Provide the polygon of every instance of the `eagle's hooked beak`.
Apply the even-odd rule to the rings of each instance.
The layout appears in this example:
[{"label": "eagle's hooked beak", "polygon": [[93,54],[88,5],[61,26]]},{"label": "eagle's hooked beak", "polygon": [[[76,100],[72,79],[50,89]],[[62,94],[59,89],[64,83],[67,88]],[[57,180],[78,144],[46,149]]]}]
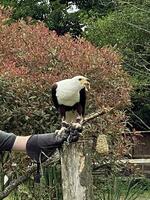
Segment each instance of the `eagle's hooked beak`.
[{"label": "eagle's hooked beak", "polygon": [[83,84],[84,86],[86,91],[89,91],[90,89],[90,83],[89,79],[85,79],[84,81],[83,79]]}]

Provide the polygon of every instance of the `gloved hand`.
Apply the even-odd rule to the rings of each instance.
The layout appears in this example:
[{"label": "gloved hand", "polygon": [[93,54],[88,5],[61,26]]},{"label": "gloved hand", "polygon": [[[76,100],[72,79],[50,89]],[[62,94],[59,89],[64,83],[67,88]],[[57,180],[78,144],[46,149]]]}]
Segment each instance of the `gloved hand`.
[{"label": "gloved hand", "polygon": [[74,123],[66,127],[62,127],[59,131],[56,131],[53,133],[40,134],[32,135],[27,142],[26,149],[29,156],[34,160],[38,161],[40,153],[43,152],[47,155],[50,156],[54,153],[56,149],[61,147],[63,145],[64,141],[66,141],[70,143],[75,142],[79,139],[80,133],[82,132],[82,128],[80,124],[76,123]]},{"label": "gloved hand", "polygon": [[35,176],[35,180],[36,182],[40,182],[40,163],[43,162],[49,157],[53,155],[57,148],[60,148],[64,142],[64,141],[68,141],[69,143],[74,142],[76,142],[79,138],[81,131],[82,133],[82,129],[81,125],[77,124],[72,124],[66,127],[62,127],[59,131],[55,131],[54,133],[50,133],[33,135],[28,139],[26,147],[27,154],[29,155],[31,159],[35,160],[37,164],[37,172]]},{"label": "gloved hand", "polygon": [[77,142],[81,134],[82,130],[82,126],[78,123],[72,123],[70,127],[69,128],[69,135],[67,139],[67,140],[69,143],[76,142]]},{"label": "gloved hand", "polygon": [[70,124],[64,121],[63,123],[62,121],[62,128],[60,130],[56,130],[55,132],[58,136],[58,137],[60,136],[64,138],[64,141],[68,141],[66,142],[70,143],[78,141],[79,137],[80,136],[82,131],[82,127],[81,124],[77,123],[74,123]]}]

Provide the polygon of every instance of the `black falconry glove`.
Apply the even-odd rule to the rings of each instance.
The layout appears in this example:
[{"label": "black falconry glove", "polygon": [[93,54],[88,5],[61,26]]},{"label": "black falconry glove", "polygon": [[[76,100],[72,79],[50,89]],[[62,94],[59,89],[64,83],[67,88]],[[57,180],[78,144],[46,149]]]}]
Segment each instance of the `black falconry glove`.
[{"label": "black falconry glove", "polygon": [[53,133],[39,134],[33,135],[29,138],[27,142],[26,149],[27,153],[30,157],[32,159],[37,162],[37,172],[35,178],[35,182],[39,183],[40,181],[40,163],[41,163],[47,160],[47,158],[51,156],[55,153],[56,149],[61,147],[65,141],[70,142],[68,143],[75,142],[79,139],[80,132],[82,131],[81,126],[80,127],[70,126],[68,124],[68,127],[62,127],[60,130],[56,131]]},{"label": "black falconry glove", "polygon": [[79,138],[79,136],[80,136],[83,129],[81,125],[82,124],[76,123],[72,123],[69,127],[69,129],[68,130],[70,134],[69,135],[67,139],[67,142],[72,143],[73,142],[77,142]]}]

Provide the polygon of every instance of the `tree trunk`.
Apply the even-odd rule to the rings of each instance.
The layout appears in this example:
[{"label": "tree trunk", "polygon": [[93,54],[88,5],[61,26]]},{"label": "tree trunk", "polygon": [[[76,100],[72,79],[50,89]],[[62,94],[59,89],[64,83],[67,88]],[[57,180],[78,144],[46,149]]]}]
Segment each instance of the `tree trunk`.
[{"label": "tree trunk", "polygon": [[63,196],[63,200],[92,200],[93,195],[92,192],[92,183],[93,183],[92,179],[91,166],[91,141],[84,141],[80,140],[79,142],[70,144],[68,145],[64,145],[62,150],[61,153],[61,168],[62,178]]}]

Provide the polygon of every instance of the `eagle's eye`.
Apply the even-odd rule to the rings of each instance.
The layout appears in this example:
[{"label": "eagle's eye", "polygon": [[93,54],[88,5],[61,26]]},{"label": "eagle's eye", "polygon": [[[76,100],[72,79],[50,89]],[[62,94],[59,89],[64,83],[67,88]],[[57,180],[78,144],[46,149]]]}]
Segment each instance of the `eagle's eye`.
[{"label": "eagle's eye", "polygon": [[79,81],[83,80],[81,79],[83,78],[79,78]]}]

